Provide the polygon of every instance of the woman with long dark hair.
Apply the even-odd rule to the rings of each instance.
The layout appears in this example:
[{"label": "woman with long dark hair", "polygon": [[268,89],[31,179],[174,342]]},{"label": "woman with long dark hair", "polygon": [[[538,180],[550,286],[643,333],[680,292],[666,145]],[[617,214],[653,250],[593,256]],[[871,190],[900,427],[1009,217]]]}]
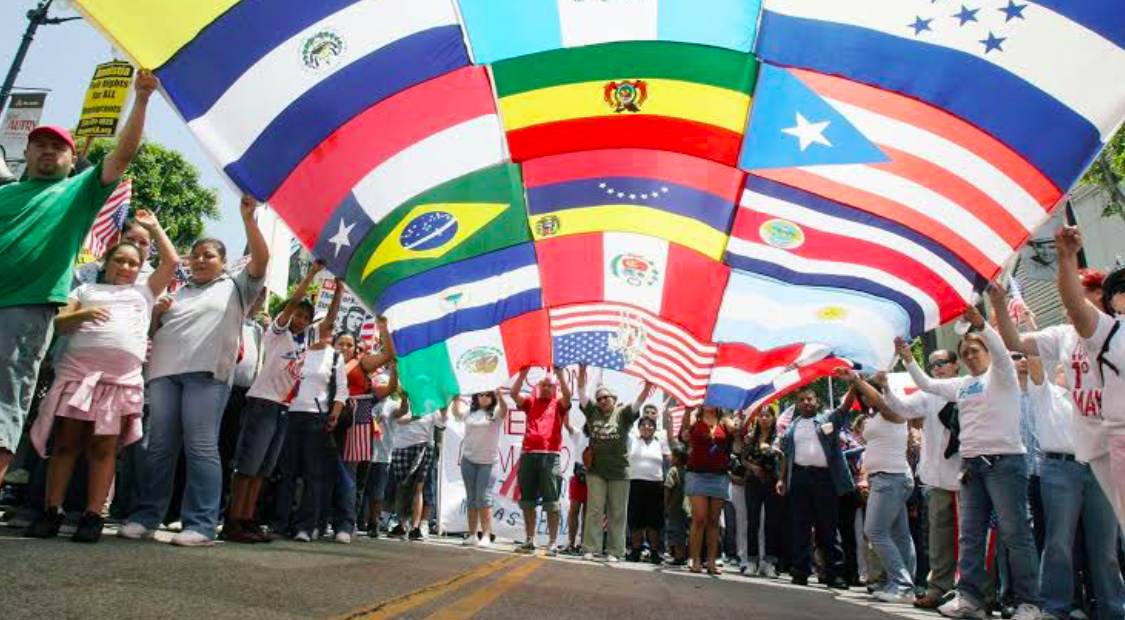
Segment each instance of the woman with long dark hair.
[{"label": "woman with long dark hair", "polygon": [[464,403],[459,398],[453,401],[450,410],[454,418],[465,423],[460,466],[466,492],[468,531],[464,544],[468,546],[486,546],[490,543],[491,531],[491,501],[490,492],[493,481],[493,466],[499,459],[498,451],[501,428],[509,412],[508,406],[499,389],[492,392],[484,392],[473,394],[470,399],[469,412],[463,412]]},{"label": "woman with long dark hair", "polygon": [[689,543],[690,570],[695,573],[702,573],[701,557],[703,542],[706,536],[707,545],[708,573],[715,575],[721,574],[718,564],[720,539],[720,520],[724,506],[730,495],[730,482],[728,473],[731,444],[738,429],[722,409],[705,405],[698,409],[691,424],[685,424],[681,431],[681,438],[689,447],[685,488],[692,510]]}]

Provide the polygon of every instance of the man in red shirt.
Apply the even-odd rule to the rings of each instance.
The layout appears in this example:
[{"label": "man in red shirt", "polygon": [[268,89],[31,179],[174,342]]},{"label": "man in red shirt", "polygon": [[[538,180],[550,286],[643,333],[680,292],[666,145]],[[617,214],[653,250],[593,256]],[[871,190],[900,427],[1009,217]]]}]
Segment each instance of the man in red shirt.
[{"label": "man in red shirt", "polygon": [[526,414],[526,423],[517,477],[520,493],[520,505],[523,512],[526,537],[526,542],[517,549],[521,552],[533,553],[535,549],[536,504],[540,501],[547,516],[549,535],[548,555],[555,555],[559,521],[559,501],[561,482],[560,457],[563,424],[571,406],[571,394],[560,369],[555,367],[553,374],[547,373],[532,390],[530,398],[521,394],[529,369],[524,367],[510,391],[517,407]]}]

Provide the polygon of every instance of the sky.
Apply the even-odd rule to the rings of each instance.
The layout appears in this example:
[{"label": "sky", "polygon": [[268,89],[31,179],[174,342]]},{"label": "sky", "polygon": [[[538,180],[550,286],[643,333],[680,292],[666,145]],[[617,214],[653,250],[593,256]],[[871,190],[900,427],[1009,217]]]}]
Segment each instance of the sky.
[{"label": "sky", "polygon": [[[112,60],[112,47],[99,33],[82,19],[58,25],[40,26],[16,81],[16,86],[49,89],[41,123],[73,127],[77,122],[88,85],[97,65]],[[199,170],[202,185],[219,190],[220,219],[204,221],[206,235],[220,238],[229,248],[244,248],[245,237],[238,211],[238,194],[209,160],[184,123],[158,93],[150,102],[145,137],[180,152]],[[14,58],[27,23],[26,13],[38,4],[37,0],[0,0],[0,82]],[[67,17],[77,15],[74,11],[52,6],[50,16]]]}]

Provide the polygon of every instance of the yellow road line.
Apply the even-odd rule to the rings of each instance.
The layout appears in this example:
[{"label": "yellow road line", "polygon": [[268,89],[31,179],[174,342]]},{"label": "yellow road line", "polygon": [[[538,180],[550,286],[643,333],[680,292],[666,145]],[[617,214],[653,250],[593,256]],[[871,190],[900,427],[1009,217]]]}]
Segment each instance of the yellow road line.
[{"label": "yellow road line", "polygon": [[490,605],[503,594],[523,581],[535,570],[540,566],[543,560],[539,559],[532,559],[518,566],[498,579],[495,583],[487,587],[483,587],[475,592],[448,605],[428,616],[423,620],[466,620]]},{"label": "yellow road line", "polygon": [[332,620],[386,620],[427,604],[438,598],[499,571],[515,562],[520,558],[512,556],[482,566],[447,580],[430,585],[398,597],[385,601],[373,606],[368,606],[337,616]]}]

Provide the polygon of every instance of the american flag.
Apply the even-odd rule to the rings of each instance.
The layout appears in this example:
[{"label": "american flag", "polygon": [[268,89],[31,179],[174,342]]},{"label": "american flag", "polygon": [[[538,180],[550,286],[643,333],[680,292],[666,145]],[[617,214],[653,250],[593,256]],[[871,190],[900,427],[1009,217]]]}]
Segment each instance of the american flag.
[{"label": "american flag", "polygon": [[132,180],[127,178],[121,181],[102,207],[96,217],[92,228],[87,239],[86,247],[94,257],[100,258],[113,243],[121,231],[128,216],[132,194]]},{"label": "american flag", "polygon": [[347,432],[343,457],[344,462],[369,462],[373,457],[373,443],[374,439],[373,426],[373,409],[376,401],[370,397],[353,399],[354,406],[353,423]]},{"label": "american flag", "polygon": [[640,308],[620,303],[592,303],[550,308],[551,335],[553,339],[555,366],[583,363],[624,372],[647,380],[675,396],[683,405],[694,406],[703,404],[711,371],[717,355],[717,348],[714,344],[700,342],[682,328]]},{"label": "american flag", "polygon": [[190,269],[186,260],[182,260],[179,264],[167,289],[168,294],[174,293],[180,287],[187,283],[190,277]]},{"label": "american flag", "polygon": [[1007,299],[1007,312],[1012,319],[1017,325],[1024,324],[1030,325],[1035,320],[1034,315],[1024,300],[1018,281],[1015,277],[1009,276],[1008,280]]}]

